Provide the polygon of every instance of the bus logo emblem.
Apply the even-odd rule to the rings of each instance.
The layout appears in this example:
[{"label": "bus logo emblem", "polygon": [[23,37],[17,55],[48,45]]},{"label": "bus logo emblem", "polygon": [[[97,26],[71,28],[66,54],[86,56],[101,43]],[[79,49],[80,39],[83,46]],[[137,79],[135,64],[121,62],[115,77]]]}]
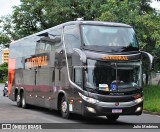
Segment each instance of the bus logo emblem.
[{"label": "bus logo emblem", "polygon": [[116,101],[115,106],[119,106],[119,103],[117,102]]}]

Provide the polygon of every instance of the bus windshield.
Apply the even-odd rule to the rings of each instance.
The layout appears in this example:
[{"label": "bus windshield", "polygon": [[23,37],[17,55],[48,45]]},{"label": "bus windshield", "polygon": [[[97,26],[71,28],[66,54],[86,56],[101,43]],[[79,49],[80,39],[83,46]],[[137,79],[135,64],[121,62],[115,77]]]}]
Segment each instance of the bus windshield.
[{"label": "bus windshield", "polygon": [[142,86],[141,67],[141,62],[110,62],[95,60],[88,59],[87,62],[87,68],[84,72],[85,78],[85,87],[87,88],[106,91],[114,91],[118,92],[123,91],[128,91],[136,89],[138,89]]},{"label": "bus windshield", "polygon": [[139,47],[138,48],[138,43],[133,28],[129,27],[121,27],[111,26],[85,25],[81,25],[82,37],[83,41],[83,45],[84,49],[99,51],[115,52],[128,51],[137,51]]}]

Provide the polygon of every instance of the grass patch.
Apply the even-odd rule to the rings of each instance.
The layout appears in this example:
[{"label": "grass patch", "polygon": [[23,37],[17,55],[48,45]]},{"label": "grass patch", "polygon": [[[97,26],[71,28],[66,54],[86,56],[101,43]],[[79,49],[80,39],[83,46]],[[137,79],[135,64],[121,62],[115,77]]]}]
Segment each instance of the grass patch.
[{"label": "grass patch", "polygon": [[160,86],[145,86],[144,89],[144,110],[150,111],[153,112],[160,112]]}]

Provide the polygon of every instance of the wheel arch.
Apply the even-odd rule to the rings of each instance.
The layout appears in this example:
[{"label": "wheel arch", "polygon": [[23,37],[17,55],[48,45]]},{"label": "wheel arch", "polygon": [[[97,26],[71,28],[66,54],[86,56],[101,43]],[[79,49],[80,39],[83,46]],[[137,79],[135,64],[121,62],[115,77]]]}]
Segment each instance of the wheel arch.
[{"label": "wheel arch", "polygon": [[57,109],[60,110],[61,108],[61,101],[64,96],[67,97],[65,92],[64,91],[60,91],[58,94],[57,103]]}]

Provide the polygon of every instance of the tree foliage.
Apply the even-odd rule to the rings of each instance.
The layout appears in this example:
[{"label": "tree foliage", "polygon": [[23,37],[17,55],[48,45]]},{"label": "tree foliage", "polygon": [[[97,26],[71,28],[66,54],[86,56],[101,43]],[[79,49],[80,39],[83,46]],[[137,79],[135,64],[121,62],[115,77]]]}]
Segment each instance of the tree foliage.
[{"label": "tree foliage", "polygon": [[5,34],[4,33],[0,33],[0,44],[3,44],[3,46],[8,47],[9,47],[9,43],[11,42],[10,38]]},{"label": "tree foliage", "polygon": [[[12,36],[12,39],[17,39],[34,33],[54,26],[64,22],[71,21],[73,21],[75,18],[82,17],[86,20],[93,20],[100,15],[96,11],[100,8],[101,4],[105,3],[108,0],[97,0],[99,1],[93,0],[94,1],[88,0],[40,0],[21,0],[21,4],[19,6],[15,6],[14,9],[12,16],[8,16],[3,18],[4,25],[3,29],[7,32]],[[12,25],[9,23],[13,23]]]},{"label": "tree foliage", "polygon": [[3,63],[5,64],[1,64],[0,67],[0,82],[5,82],[6,81],[8,76],[7,77],[8,71],[8,63]]}]

